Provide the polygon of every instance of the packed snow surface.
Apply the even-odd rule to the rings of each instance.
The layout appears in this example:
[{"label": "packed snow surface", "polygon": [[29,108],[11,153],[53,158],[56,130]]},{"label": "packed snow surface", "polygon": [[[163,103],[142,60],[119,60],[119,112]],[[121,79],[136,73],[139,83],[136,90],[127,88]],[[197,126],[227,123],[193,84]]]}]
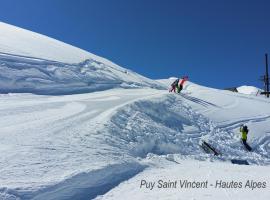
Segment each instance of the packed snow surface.
[{"label": "packed snow surface", "polygon": [[[212,162],[204,161],[198,161],[177,155],[160,156],[150,155],[146,160],[151,167],[148,168],[131,179],[124,182],[106,194],[102,196],[97,197],[96,200],[110,200],[112,199],[123,200],[131,198],[137,200],[146,199],[151,200],[192,199],[206,200],[213,199],[240,199],[269,199],[269,188],[258,187],[257,183],[261,182],[264,183],[265,181],[270,179],[269,171],[269,167],[261,166],[247,166],[233,165],[229,163]],[[188,188],[184,182],[192,182],[195,188]],[[221,188],[225,183],[229,188]],[[256,180],[257,182],[252,182],[252,180]]]}]

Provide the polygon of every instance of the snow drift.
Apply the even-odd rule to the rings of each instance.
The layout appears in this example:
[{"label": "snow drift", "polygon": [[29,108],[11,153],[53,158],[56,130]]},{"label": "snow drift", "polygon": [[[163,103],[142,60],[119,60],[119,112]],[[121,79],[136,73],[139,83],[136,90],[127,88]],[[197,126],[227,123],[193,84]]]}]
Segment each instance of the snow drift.
[{"label": "snow drift", "polygon": [[259,93],[263,91],[262,90],[253,86],[241,86],[237,88],[237,91],[240,93],[250,95],[257,96],[261,94]]},{"label": "snow drift", "polygon": [[158,83],[117,65],[108,60],[87,52],[80,49],[64,43],[42,35],[3,23],[0,22],[0,92],[3,93],[17,92],[24,93],[49,94],[66,94],[90,92],[114,88],[136,88],[140,87],[163,88]]}]

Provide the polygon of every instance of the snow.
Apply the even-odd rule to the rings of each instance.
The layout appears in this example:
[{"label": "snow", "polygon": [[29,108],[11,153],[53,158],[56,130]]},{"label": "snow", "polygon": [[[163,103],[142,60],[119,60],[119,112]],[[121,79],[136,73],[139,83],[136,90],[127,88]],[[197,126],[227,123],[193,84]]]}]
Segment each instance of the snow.
[{"label": "snow", "polygon": [[[175,78],[165,79],[157,81],[151,80],[79,49],[41,35],[2,23],[0,23],[0,87],[0,199],[10,200],[14,199],[21,200],[36,199],[40,200],[89,199],[256,199],[269,199],[270,129],[270,100],[262,97],[243,94],[209,88],[187,81],[180,94],[169,93],[167,89]],[[202,189],[157,188],[157,184],[152,190],[140,186],[142,180],[158,184],[158,180],[171,181],[206,181],[215,185],[217,180],[241,182],[243,184],[249,180],[265,183],[265,188],[240,188],[232,189],[210,187]],[[249,127],[248,142],[254,150],[248,153],[240,142],[239,126],[245,124]],[[199,145],[204,139],[220,152],[220,156],[206,154]],[[236,165],[231,163],[232,159],[245,160],[251,165]]]},{"label": "snow", "polygon": [[112,67],[103,63],[98,63],[93,60],[89,60],[76,64],[71,64],[32,59],[15,56],[3,55],[0,54],[0,93],[19,93],[52,94],[56,95],[80,93],[90,92],[116,88],[132,88],[149,87],[162,89],[162,86],[156,82],[128,70]]},{"label": "snow", "polygon": [[149,87],[162,89],[162,86],[154,81],[140,75],[136,73],[121,67],[105,59],[72,46],[48,37],[26,30],[0,22],[0,93],[19,93],[52,94],[58,95],[90,92],[104,90],[114,88],[132,88]]},{"label": "snow", "polygon": [[[106,134],[102,124],[108,120],[116,108],[120,107],[128,103],[142,97],[155,95],[156,91],[145,89],[134,92],[133,90],[123,90],[118,89],[104,92],[99,92],[91,94],[87,94],[60,96],[41,96],[29,94],[21,95],[1,95],[1,118],[1,185],[4,186],[0,191],[16,196],[22,199],[28,199],[32,198],[41,199],[48,199],[49,192],[53,194],[49,199],[64,199],[65,193],[69,193],[69,198],[82,192],[85,184],[91,192],[91,187],[95,188],[97,182],[101,182],[101,185],[110,184],[107,179],[111,179],[112,174],[121,173],[120,181],[127,170],[127,177],[131,174],[141,170],[143,167],[137,164],[132,157],[125,155],[122,150],[110,145],[106,141],[112,137]],[[123,158],[128,157],[119,161],[119,155]],[[87,196],[95,195],[90,192]],[[85,178],[84,183],[80,177]],[[108,172],[108,177],[103,175]],[[66,190],[69,186],[72,189]],[[81,189],[73,188],[75,186]]]},{"label": "snow", "polygon": [[176,77],[171,77],[167,79],[159,79],[155,80],[157,81],[166,87],[168,87],[169,88],[173,82],[178,78]]},{"label": "snow", "polygon": [[105,63],[109,65],[116,65],[105,59],[75,47],[59,41],[40,34],[1,22],[0,23],[0,52],[13,55],[13,54],[28,57],[40,58],[45,60],[49,60],[67,63],[78,63],[91,58],[92,59],[99,62]]},{"label": "snow", "polygon": [[250,95],[254,95],[256,96],[260,94],[261,91],[262,90],[253,86],[241,86],[237,88],[237,91],[240,93]]},{"label": "snow", "polygon": [[[142,178],[147,179],[155,179],[161,177],[180,179],[184,177],[197,180],[196,172],[199,166],[203,165],[201,177],[206,173],[216,174],[211,179],[219,178],[223,179],[228,176],[244,181],[245,174],[252,170],[251,179],[269,181],[269,177],[264,175],[270,162],[269,134],[270,130],[269,123],[270,118],[269,101],[258,97],[252,97],[204,87],[188,82],[183,91],[182,95],[169,93],[165,90],[147,89],[116,89],[86,94],[77,94],[61,96],[43,96],[28,94],[1,95],[0,101],[1,151],[1,174],[0,178],[2,195],[7,199],[14,197],[21,199],[70,199],[109,198],[118,199],[118,195],[130,195],[129,187],[138,188],[137,182]],[[251,130],[248,142],[254,148],[254,152],[247,153],[239,141],[239,133],[238,128],[241,123],[247,124]],[[207,139],[223,154],[218,159],[204,153],[198,144],[201,139]],[[247,160],[252,166],[236,166],[228,163],[231,159],[240,159]],[[206,199],[210,192],[213,197],[219,197],[220,190],[205,190]],[[150,198],[162,198],[161,191],[155,190]],[[137,199],[148,198],[148,192],[140,192]],[[167,190],[168,195],[172,195],[172,199],[178,199],[172,190]],[[167,165],[163,166],[163,161],[155,162],[155,159],[163,159],[165,155]],[[178,170],[183,171],[183,176],[172,175]],[[193,190],[189,190],[183,195],[188,198]],[[262,199],[269,194],[265,190],[261,195]],[[194,191],[194,198],[200,195],[200,191]],[[253,105],[254,109],[245,109],[249,104]],[[241,192],[234,192],[241,198]],[[98,196],[110,191],[106,196]],[[125,186],[127,179],[130,186]],[[181,161],[188,158],[190,162]],[[251,191],[254,197],[256,192]],[[168,170],[159,171],[164,168]]]},{"label": "snow", "polygon": [[[169,161],[164,157],[151,161],[153,166],[148,168],[131,179],[124,182],[103,196],[96,197],[96,200],[111,199],[117,199],[121,200],[130,198],[135,199],[147,199],[151,200],[164,199],[200,199],[204,200],[215,199],[268,199],[270,194],[269,188],[253,188],[248,185],[253,180],[258,181],[254,185],[260,182],[264,183],[265,181],[270,179],[269,172],[269,167],[259,166],[247,166],[233,165],[229,163],[224,163],[204,161],[198,161],[182,158],[175,156],[177,163],[173,163]],[[205,184],[207,181],[207,187],[200,188],[198,184],[195,188],[181,188],[180,181],[184,182],[185,180],[190,182],[197,181],[195,182]],[[229,185],[232,181],[238,187],[223,188],[218,185],[220,181],[225,182]],[[175,187],[174,184],[169,185],[164,183],[172,183],[176,182]],[[154,185],[152,190],[150,184],[152,183]],[[147,188],[144,183],[147,182]]]}]

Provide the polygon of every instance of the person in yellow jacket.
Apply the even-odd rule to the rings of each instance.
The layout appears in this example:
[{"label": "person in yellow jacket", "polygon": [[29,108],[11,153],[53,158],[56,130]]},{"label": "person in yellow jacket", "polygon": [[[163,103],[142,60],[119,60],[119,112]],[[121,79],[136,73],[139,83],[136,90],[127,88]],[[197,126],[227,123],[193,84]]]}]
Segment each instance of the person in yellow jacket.
[{"label": "person in yellow jacket", "polygon": [[247,143],[247,135],[249,131],[248,127],[245,125],[241,125],[240,130],[241,134],[241,138],[244,145],[248,151],[251,151],[252,149]]}]

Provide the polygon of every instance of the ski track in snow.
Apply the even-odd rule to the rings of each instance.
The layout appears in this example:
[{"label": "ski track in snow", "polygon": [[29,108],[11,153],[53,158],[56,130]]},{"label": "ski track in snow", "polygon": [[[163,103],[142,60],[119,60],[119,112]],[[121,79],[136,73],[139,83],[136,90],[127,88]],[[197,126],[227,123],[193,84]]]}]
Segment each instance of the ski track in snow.
[{"label": "ski track in snow", "polygon": [[[0,199],[11,200],[50,200],[106,198],[119,199],[130,199],[130,192],[135,197],[146,199],[145,193],[138,192],[134,186],[138,181],[137,177],[151,177],[160,175],[164,178],[172,177],[180,170],[186,178],[193,177],[202,179],[215,177],[220,178],[216,171],[221,170],[233,179],[240,170],[251,173],[247,176],[252,179],[258,174],[262,177],[268,169],[264,167],[270,164],[270,118],[269,101],[263,98],[233,93],[204,87],[187,82],[181,94],[174,94],[163,91],[173,80],[154,81],[117,65],[108,60],[48,37],[0,22],[0,93],[0,180]],[[254,152],[247,152],[239,141],[239,127],[243,122],[250,127],[249,142],[253,148]],[[204,153],[198,144],[202,139],[206,140],[223,155],[217,157]],[[227,165],[231,159],[247,160],[251,165],[247,167],[235,166],[230,173],[231,165]],[[222,190],[215,199],[230,199],[238,195],[227,190]],[[178,199],[173,192],[169,195],[156,191],[150,199],[167,198]],[[184,194],[184,199],[197,199],[199,194],[188,192]],[[202,199],[206,199],[217,194],[213,191],[206,191]],[[256,91],[256,88],[243,87],[244,92]],[[121,191],[121,187],[129,187],[128,190]],[[247,199],[251,193],[247,193],[244,199]],[[88,94],[81,93],[92,92]]]},{"label": "ski track in snow", "polygon": [[[104,123],[116,109],[138,98],[155,95],[160,92],[149,90],[141,90],[143,94],[133,94],[134,90],[125,90],[126,94],[122,94],[122,90],[115,90],[111,95],[107,95],[108,91],[104,93],[89,94],[73,96],[63,96],[55,97],[45,96],[19,95],[20,99],[13,98],[6,95],[1,98],[1,153],[5,155],[1,158],[3,162],[1,162],[1,180],[9,183],[5,186],[16,184],[17,189],[1,189],[2,193],[14,195],[22,199],[47,199],[49,194],[50,199],[65,199],[65,188],[69,188],[69,199],[83,195],[87,198],[96,196],[99,192],[103,192],[112,187],[120,181],[142,170],[144,166],[137,164],[130,157],[120,162],[116,161],[116,157],[124,158],[125,157],[120,150],[106,144],[107,137],[110,138],[102,129]],[[28,173],[30,176],[27,182],[22,181]],[[80,185],[80,177],[84,177],[85,181]],[[113,176],[119,176],[119,178],[112,181]],[[99,187],[94,184],[97,182],[101,182]],[[73,188],[73,193],[71,187],[76,185],[79,188]],[[109,176],[103,176],[106,171]],[[32,108],[30,101],[34,103]],[[54,182],[60,182],[54,186]]]},{"label": "ski track in snow", "polygon": [[[196,97],[186,97],[186,95],[179,95],[169,94],[165,91],[143,89],[139,90],[123,90],[119,89],[87,94],[60,96],[45,96],[19,95],[19,100],[16,96],[2,95],[0,109],[1,117],[1,151],[2,155],[1,178],[6,184],[6,188],[1,188],[2,195],[8,195],[22,199],[76,199],[93,198],[106,192],[120,183],[130,178],[140,172],[147,166],[141,163],[138,158],[144,159],[150,154],[161,155],[174,154],[187,156],[194,159],[201,160],[225,161],[233,158],[245,159],[252,164],[261,165],[269,165],[269,150],[268,135],[258,141],[254,152],[247,153],[233,133],[231,127],[235,124],[218,125],[196,111],[189,105],[190,101],[199,105],[204,109],[225,109],[212,103]],[[205,154],[198,145],[201,139],[206,139],[223,154],[217,158]],[[26,182],[22,180],[28,173],[30,177]],[[177,160],[171,159],[171,162],[177,163]],[[248,120],[261,121],[252,118]],[[112,177],[119,177],[112,181]]]},{"label": "ski track in snow", "polygon": [[[228,163],[232,159],[246,160],[252,165],[270,165],[269,152],[269,134],[264,134],[264,136],[252,141],[254,152],[247,152],[243,147],[235,131],[243,123],[247,123],[251,124],[265,122],[269,123],[269,117],[267,114],[251,117],[243,117],[239,121],[239,117],[231,119],[229,123],[222,120],[216,120],[212,115],[213,121],[209,120],[209,113],[216,111],[235,109],[240,105],[238,99],[233,100],[232,106],[211,103],[196,96],[187,98],[185,94],[175,95],[170,94],[165,96],[162,100],[140,101],[128,106],[128,108],[125,108],[116,116],[121,118],[121,123],[116,119],[112,118],[113,126],[108,129],[118,132],[117,128],[121,129],[123,134],[122,138],[127,141],[132,141],[130,153],[136,156],[142,157],[150,160],[149,167],[153,161],[155,166],[147,170],[124,182],[106,194],[97,197],[96,200],[105,199],[125,199],[129,196],[134,196],[134,199],[140,199],[144,198],[151,199],[179,199],[180,196],[184,199],[191,198],[207,199],[212,198],[230,199],[234,198],[241,199],[245,196],[255,199],[259,196],[263,199],[267,199],[268,192],[261,190],[259,195],[255,192],[248,191],[244,194],[240,191],[227,189],[223,189],[218,192],[212,191],[202,191],[198,193],[191,191],[186,193],[182,192],[177,195],[177,191],[173,191],[163,190],[151,192],[139,189],[140,180],[150,180],[158,178],[164,180],[175,180],[175,177],[183,177],[178,172],[184,171],[186,175],[187,163],[182,167],[178,167],[182,160],[187,158],[191,159],[221,163]],[[226,179],[231,180],[256,180],[259,178],[263,180],[270,180],[269,176],[265,177],[266,168],[262,168],[262,172],[246,173],[239,173],[239,169],[247,171],[246,167],[236,166],[229,170],[231,167],[225,164],[220,166],[220,170],[226,175]],[[183,176],[193,179],[200,180],[216,180],[212,177],[220,178],[220,174],[214,167],[207,164],[202,169],[205,173],[201,172],[195,176],[196,171],[190,169],[192,174]],[[216,157],[211,155],[207,155],[199,148],[198,144],[200,139],[206,139],[223,155]],[[165,174],[159,168],[170,168],[174,164],[166,164],[162,161],[163,155],[167,155],[164,159],[177,165],[168,170]],[[267,106],[270,102],[258,98],[258,102],[265,102]],[[139,128],[135,121],[145,126]],[[160,159],[157,161],[155,155],[159,155]],[[245,98],[241,97],[245,100],[249,101],[249,97]],[[194,110],[194,103],[198,105]],[[188,92],[191,97],[193,92]],[[233,173],[228,173],[231,169]]]}]

